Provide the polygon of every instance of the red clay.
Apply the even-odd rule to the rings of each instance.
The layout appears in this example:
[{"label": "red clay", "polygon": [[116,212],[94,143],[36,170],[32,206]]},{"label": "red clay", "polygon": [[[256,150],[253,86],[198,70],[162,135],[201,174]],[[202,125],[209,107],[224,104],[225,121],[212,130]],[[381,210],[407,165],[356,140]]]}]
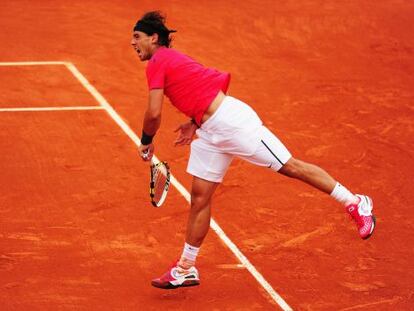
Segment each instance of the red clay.
[{"label": "red clay", "polygon": [[[215,197],[213,215],[222,228],[294,310],[414,310],[412,283],[414,279],[412,201],[414,130],[414,38],[410,29],[414,15],[414,4],[409,1],[350,1],[340,4],[317,1],[274,2],[234,1],[147,1],[44,1],[5,1],[0,12],[0,61],[42,61],[59,60],[73,62],[132,127],[139,133],[147,94],[144,68],[129,45],[133,23],[148,9],[159,9],[167,13],[169,26],[178,30],[173,45],[203,63],[232,73],[230,93],[253,106],[265,122],[285,143],[296,157],[321,165],[351,190],[372,195],[377,218],[377,230],[368,241],[362,241],[341,206],[326,196],[300,183],[236,160]],[[150,287],[150,280],[164,271],[180,253],[184,237],[187,203],[173,188],[162,209],[151,208],[148,198],[148,167],[138,159],[136,147],[104,111],[66,111],[62,112],[0,112],[0,303],[2,310],[278,310],[277,306],[246,270],[238,268],[236,259],[212,231],[209,235],[198,260],[202,284],[196,288],[162,291]],[[80,106],[97,104],[64,67],[0,67],[0,107]],[[156,139],[157,156],[170,163],[174,174],[188,189],[191,178],[185,172],[189,148],[173,148],[174,128],[186,118],[166,103],[162,128]]]}]

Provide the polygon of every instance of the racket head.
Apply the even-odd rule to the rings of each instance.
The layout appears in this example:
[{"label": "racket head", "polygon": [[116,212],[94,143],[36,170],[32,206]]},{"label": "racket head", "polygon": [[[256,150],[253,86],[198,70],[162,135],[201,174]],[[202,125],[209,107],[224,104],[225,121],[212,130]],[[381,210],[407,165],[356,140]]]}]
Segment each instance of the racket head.
[{"label": "racket head", "polygon": [[170,168],[166,162],[161,161],[157,163],[151,163],[150,169],[151,173],[150,184],[150,196],[151,202],[154,207],[160,207],[164,202],[167,196],[170,184]]}]

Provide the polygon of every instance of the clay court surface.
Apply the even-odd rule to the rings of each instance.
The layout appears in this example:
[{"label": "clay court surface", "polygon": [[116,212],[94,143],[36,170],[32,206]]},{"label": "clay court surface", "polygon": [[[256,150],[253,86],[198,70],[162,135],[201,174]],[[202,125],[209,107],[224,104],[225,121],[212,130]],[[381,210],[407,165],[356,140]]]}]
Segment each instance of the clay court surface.
[{"label": "clay court surface", "polygon": [[[414,238],[413,234],[414,120],[414,3],[410,1],[214,1],[46,1],[2,0],[0,12],[0,305],[1,311],[92,310],[203,310],[414,311]],[[147,101],[145,68],[129,44],[132,27],[143,13],[155,9],[165,11],[170,27],[179,30],[172,45],[208,66],[232,73],[230,94],[252,105],[268,127],[278,135],[296,157],[320,165],[354,192],[372,195],[378,228],[370,240],[364,242],[358,237],[355,226],[338,203],[308,186],[236,159],[214,198],[213,217],[230,239],[287,305],[283,307],[237,258],[217,234],[211,229],[198,260],[202,284],[195,288],[164,291],[150,287],[151,279],[162,274],[181,253],[189,204],[182,194],[173,186],[164,206],[157,210],[150,205],[148,195],[149,166],[138,158],[137,146],[111,115],[109,107],[138,135],[141,131],[141,124]],[[189,191],[191,178],[185,171],[190,147],[174,148],[175,128],[187,119],[165,102],[162,126],[156,138],[156,154],[160,159],[168,161],[177,180]]]}]

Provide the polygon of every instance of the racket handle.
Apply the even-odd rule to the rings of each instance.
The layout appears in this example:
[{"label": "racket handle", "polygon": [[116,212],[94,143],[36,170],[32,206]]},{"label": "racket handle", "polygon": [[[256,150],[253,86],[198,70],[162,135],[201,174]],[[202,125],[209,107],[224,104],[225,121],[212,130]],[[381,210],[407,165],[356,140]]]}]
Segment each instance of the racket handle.
[{"label": "racket handle", "polygon": [[[146,161],[148,159],[148,155],[149,153],[148,148],[147,150],[143,151],[143,156],[142,156]],[[152,166],[153,162],[153,159],[151,159],[150,163]]]},{"label": "racket handle", "polygon": [[143,153],[143,157],[144,159],[148,159],[148,155],[149,153],[148,149],[146,150],[144,150]]}]

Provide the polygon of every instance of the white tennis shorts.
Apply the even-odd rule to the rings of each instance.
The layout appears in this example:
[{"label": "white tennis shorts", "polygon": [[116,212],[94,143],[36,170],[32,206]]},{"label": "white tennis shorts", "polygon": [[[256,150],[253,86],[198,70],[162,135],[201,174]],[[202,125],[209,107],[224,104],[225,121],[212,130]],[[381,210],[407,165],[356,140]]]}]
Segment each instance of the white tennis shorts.
[{"label": "white tennis shorts", "polygon": [[241,101],[227,95],[222,103],[214,114],[205,122],[201,126],[196,132],[198,138],[191,143],[191,152],[187,168],[187,172],[193,175],[206,180],[214,182],[221,182],[233,158],[236,156],[259,166],[264,166],[277,171],[291,158],[291,154],[279,139],[263,125],[261,120],[252,108]]}]

